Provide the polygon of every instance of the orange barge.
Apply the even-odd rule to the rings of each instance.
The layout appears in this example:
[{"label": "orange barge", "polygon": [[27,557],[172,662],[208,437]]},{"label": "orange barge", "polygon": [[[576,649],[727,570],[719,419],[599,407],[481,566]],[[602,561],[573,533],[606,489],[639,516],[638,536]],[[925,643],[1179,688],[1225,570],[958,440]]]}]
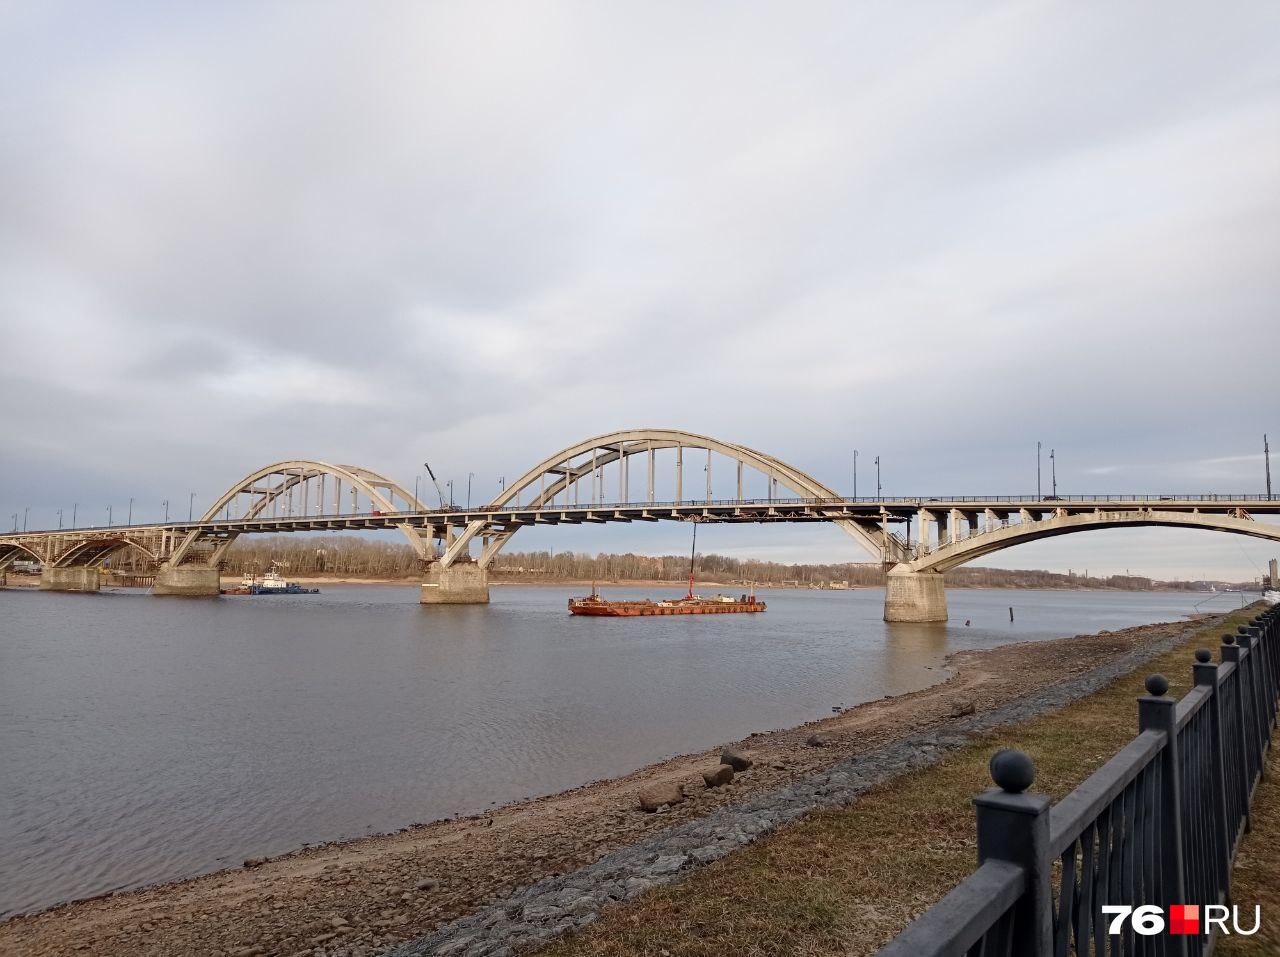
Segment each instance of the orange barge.
[{"label": "orange barge", "polygon": [[582,598],[571,598],[568,603],[569,613],[576,615],[610,617],[626,617],[703,614],[757,613],[766,611],[766,603],[746,594],[736,599],[726,596],[716,596],[711,598],[689,595],[678,599],[659,601],[646,600],[624,601],[609,601],[601,598],[594,590],[590,596]]},{"label": "orange barge", "polygon": [[758,613],[766,610],[766,603],[756,599],[753,585],[750,592],[737,598],[720,595],[708,598],[693,594],[696,550],[696,535],[697,527],[695,523],[691,551],[688,594],[680,598],[668,600],[608,601],[600,597],[594,584],[590,596],[568,599],[568,610],[573,615],[605,617],[628,617],[707,614]]}]

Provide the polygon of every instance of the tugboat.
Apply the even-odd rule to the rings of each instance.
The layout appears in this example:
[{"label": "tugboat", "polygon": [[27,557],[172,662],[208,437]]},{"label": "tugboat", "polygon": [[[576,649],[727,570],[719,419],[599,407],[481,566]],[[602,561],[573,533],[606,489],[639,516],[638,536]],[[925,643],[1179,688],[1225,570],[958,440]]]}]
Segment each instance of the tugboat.
[{"label": "tugboat", "polygon": [[608,617],[628,617],[703,614],[749,613],[765,612],[767,604],[756,599],[753,589],[737,598],[721,595],[706,597],[694,595],[694,565],[696,554],[696,523],[694,528],[688,591],[685,597],[669,600],[608,601],[600,597],[594,583],[590,596],[569,599],[568,610],[573,615]]},{"label": "tugboat", "polygon": [[239,586],[224,590],[223,594],[244,595],[319,594],[319,588],[306,588],[295,582],[288,582],[279,575],[277,568],[280,563],[272,561],[272,567],[259,579],[254,572],[246,572]]}]

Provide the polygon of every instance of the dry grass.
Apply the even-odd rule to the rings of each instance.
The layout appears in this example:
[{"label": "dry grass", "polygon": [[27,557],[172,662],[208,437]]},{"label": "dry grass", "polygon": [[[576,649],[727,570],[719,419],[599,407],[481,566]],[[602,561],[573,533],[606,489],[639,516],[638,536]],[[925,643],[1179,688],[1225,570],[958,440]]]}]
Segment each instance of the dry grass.
[{"label": "dry grass", "polygon": [[1247,927],[1252,925],[1254,905],[1262,905],[1262,928],[1256,935],[1248,937],[1234,936],[1223,938],[1214,953],[1226,957],[1274,957],[1280,953],[1280,782],[1277,778],[1277,768],[1273,762],[1267,777],[1262,780],[1255,793],[1251,832],[1245,836],[1238,850],[1232,877],[1232,898],[1241,908],[1241,921]]},{"label": "dry grass", "polygon": [[[688,880],[608,910],[594,927],[543,952],[554,957],[720,957],[724,955],[852,955],[872,953],[975,868],[973,796],[991,785],[986,765],[994,749],[1016,746],[1031,755],[1037,764],[1036,787],[1057,801],[1136,735],[1136,705],[1145,677],[1156,670],[1169,677],[1172,696],[1189,691],[1194,648],[1217,646],[1219,633],[1247,620],[1255,611],[1247,610],[1206,626],[1201,635],[1087,698],[1054,713],[997,732],[926,769],[904,775],[867,793],[850,808],[817,813],[692,875]],[[1251,867],[1274,903],[1280,893],[1280,857],[1276,853],[1280,800],[1274,780],[1259,805],[1259,824],[1269,812],[1271,838],[1256,851],[1241,861],[1242,875]],[[1274,944],[1259,950],[1223,951],[1233,953],[1277,953]],[[1242,876],[1237,894],[1246,894],[1247,878]]]}]

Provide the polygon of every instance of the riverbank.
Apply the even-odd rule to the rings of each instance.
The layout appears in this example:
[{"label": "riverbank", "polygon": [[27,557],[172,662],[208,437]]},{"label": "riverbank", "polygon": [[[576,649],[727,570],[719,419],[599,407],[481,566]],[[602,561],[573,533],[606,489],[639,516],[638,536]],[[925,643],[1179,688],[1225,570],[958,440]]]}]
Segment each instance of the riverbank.
[{"label": "riverbank", "polygon": [[[627,587],[679,590],[687,588],[687,582],[661,579],[604,579],[548,578],[525,575],[503,575],[495,573],[490,576],[489,586],[612,588]],[[417,575],[398,577],[370,577],[308,574],[287,576],[290,581],[309,586],[383,585],[409,587],[419,586],[423,580]],[[1170,593],[1184,590],[1168,588],[1122,589],[1080,585],[1052,584],[1023,585],[1017,584],[988,585],[947,582],[947,589],[978,590],[1067,591],[1090,591],[1134,593],[1153,592]],[[882,590],[884,585],[851,585],[834,589],[816,589],[806,585],[760,583],[754,586],[757,591],[782,590],[812,591],[817,590],[854,591]],[[39,588],[40,576],[8,572],[5,588]],[[746,587],[740,583],[699,579],[695,583],[695,590],[719,589],[727,592],[740,592]],[[223,589],[240,585],[243,576],[223,574],[220,579]],[[105,582],[104,587],[118,587]],[[1219,592],[1224,596],[1236,592]]]},{"label": "riverbank", "polygon": [[[517,574],[509,575],[490,572],[489,587],[514,586],[560,588],[566,587],[597,588],[602,589],[624,587],[682,590],[687,588],[687,580],[650,579],[625,579],[549,578]],[[1026,591],[1065,591],[1072,592],[1093,591],[1115,593],[1190,593],[1182,589],[1153,587],[1144,589],[1112,588],[1070,584],[1040,584],[1032,585],[1010,584],[987,585],[947,581],[947,589],[983,591],[1007,590]],[[421,576],[395,577],[362,577],[311,574],[307,575],[285,575],[290,580],[307,586],[338,585],[387,585],[413,587],[421,585]],[[883,590],[883,584],[860,584],[831,588],[817,588],[806,584],[754,583],[756,591],[870,591]],[[728,592],[740,592],[749,587],[739,582],[729,582],[698,578],[694,584],[695,590],[719,589]],[[242,575],[223,575],[220,580],[224,588],[240,584]],[[1237,592],[1217,592],[1223,596]]]},{"label": "riverbank", "polygon": [[[991,786],[988,763],[994,751],[1015,747],[1031,756],[1037,768],[1034,790],[1058,801],[1132,740],[1137,732],[1136,702],[1150,673],[1168,677],[1170,698],[1178,699],[1191,689],[1193,654],[1197,648],[1217,648],[1220,633],[1246,621],[1259,606],[1186,627],[1181,641],[1165,642],[1159,653],[1072,701],[1047,709],[1029,709],[1029,714],[954,743],[912,771],[873,781],[850,804],[814,813],[791,827],[781,828],[737,854],[687,875],[684,881],[604,911],[597,924],[547,950],[547,957],[638,957],[661,952],[670,957],[706,957],[726,953],[763,957],[775,953],[869,957],[973,870],[976,831],[971,798]],[[1235,899],[1250,903],[1274,895],[1239,896],[1247,881],[1233,880]],[[1259,865],[1242,850],[1235,867],[1243,873]],[[1265,856],[1275,840],[1263,838],[1249,853]],[[1270,947],[1254,950],[1247,945],[1240,953],[1275,953]]]},{"label": "riverbank", "polygon": [[[641,587],[683,590],[687,588],[687,581],[647,580],[598,580],[560,579],[552,580],[514,576],[493,577],[488,581],[491,587],[513,586],[530,587],[581,587],[588,590],[593,586],[600,588],[627,587]],[[379,585],[415,587],[422,585],[421,576],[396,578],[366,578],[342,576],[287,575],[288,580],[305,585]],[[695,589],[736,589],[740,591],[745,587],[739,584],[698,579],[695,583]],[[240,584],[242,577],[223,575],[220,580],[224,588]],[[795,586],[761,585],[758,589],[791,588]]]},{"label": "riverbank", "polygon": [[[955,654],[948,660],[951,676],[926,690],[870,703],[796,728],[756,734],[738,743],[749,750],[756,764],[727,787],[703,789],[701,772],[718,762],[718,749],[677,757],[626,775],[476,816],[411,828],[394,834],[311,848],[245,868],[65,906],[0,924],[0,950],[14,954],[184,954],[188,953],[295,954],[317,947],[364,954],[422,935],[491,901],[547,877],[572,871],[671,827],[816,774],[841,761],[885,747],[927,729],[944,727],[959,715],[981,715],[1145,647],[1196,630],[1185,622]],[[661,814],[645,814],[636,807],[638,789],[653,784],[686,785],[690,799]],[[815,732],[826,736],[825,748],[805,744]]]}]

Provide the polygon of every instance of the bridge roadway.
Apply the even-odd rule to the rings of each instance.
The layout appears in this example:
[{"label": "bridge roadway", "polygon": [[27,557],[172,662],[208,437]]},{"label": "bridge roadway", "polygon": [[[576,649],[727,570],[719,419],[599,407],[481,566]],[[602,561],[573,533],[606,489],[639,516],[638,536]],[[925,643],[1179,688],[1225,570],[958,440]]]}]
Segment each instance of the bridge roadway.
[{"label": "bridge roadway", "polygon": [[[889,567],[884,617],[891,621],[946,621],[944,572],[983,555],[1036,539],[1092,529],[1145,526],[1212,529],[1280,541],[1280,524],[1256,520],[1255,516],[1280,514],[1280,500],[1254,494],[923,497],[843,497],[797,468],[749,448],[678,430],[629,430],[588,439],[546,458],[485,506],[427,508],[401,485],[366,468],[295,459],[263,467],[232,486],[199,520],[7,533],[0,535],[0,575],[18,558],[32,557],[44,566],[40,587],[52,590],[97,591],[102,564],[121,549],[137,549],[158,567],[154,594],[217,595],[219,569],[228,547],[242,534],[394,529],[405,536],[424,564],[423,604],[487,602],[487,569],[498,552],[520,529],[528,526],[669,520],[720,523],[830,522]],[[712,457],[729,458],[738,494],[731,498],[713,498]],[[658,501],[655,462],[658,451],[674,459],[674,500]],[[705,476],[704,498],[683,493],[689,452],[706,453],[693,467]],[[769,495],[745,497],[744,468],[761,474]],[[644,495],[634,500],[631,461],[648,464]],[[609,466],[617,489],[616,501],[605,501]]]}]

